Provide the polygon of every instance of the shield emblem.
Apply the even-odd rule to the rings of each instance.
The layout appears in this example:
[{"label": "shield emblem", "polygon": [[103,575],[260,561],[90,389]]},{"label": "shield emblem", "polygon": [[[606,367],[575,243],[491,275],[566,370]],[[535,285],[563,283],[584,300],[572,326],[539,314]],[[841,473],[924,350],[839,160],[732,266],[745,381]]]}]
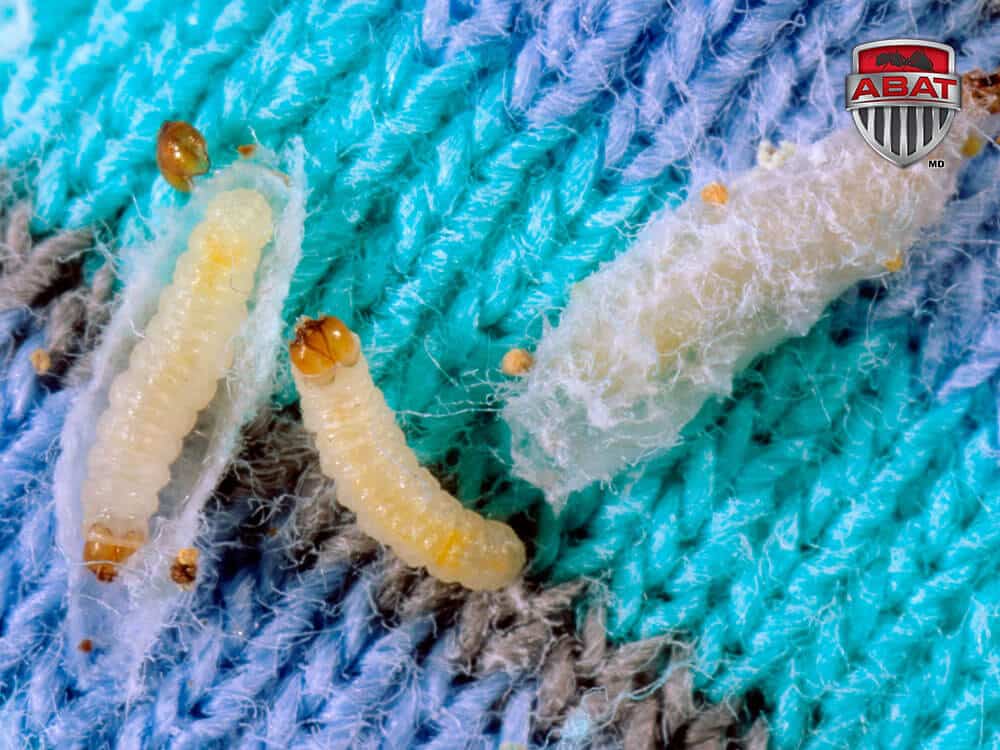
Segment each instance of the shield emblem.
[{"label": "shield emblem", "polygon": [[846,80],[846,106],[865,141],[883,157],[901,167],[906,167],[918,161],[931,152],[944,139],[961,104],[960,79],[955,70],[955,52],[949,45],[919,39],[891,39],[854,46],[852,72]]}]

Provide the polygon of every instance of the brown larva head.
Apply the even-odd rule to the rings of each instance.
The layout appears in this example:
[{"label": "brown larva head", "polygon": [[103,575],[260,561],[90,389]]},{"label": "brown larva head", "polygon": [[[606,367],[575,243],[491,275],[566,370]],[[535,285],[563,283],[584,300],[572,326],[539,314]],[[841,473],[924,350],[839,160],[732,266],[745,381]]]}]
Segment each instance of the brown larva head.
[{"label": "brown larva head", "polygon": [[317,320],[303,318],[297,325],[295,338],[289,346],[289,351],[291,362],[298,372],[310,379],[325,380],[332,378],[337,366],[354,366],[360,357],[360,348],[357,338],[339,318],[332,316],[325,316]]},{"label": "brown larva head", "polygon": [[117,575],[118,569],[144,542],[144,535],[136,530],[131,530],[123,536],[115,535],[108,527],[98,524],[92,524],[86,535],[83,553],[83,559],[89,570],[93,572],[101,582],[112,582]]},{"label": "brown larva head", "polygon": [[157,139],[156,160],[161,173],[170,185],[181,192],[190,192],[192,185],[192,178],[207,172],[210,166],[210,162],[204,137],[198,130],[188,123],[181,121],[165,121],[161,127]]}]

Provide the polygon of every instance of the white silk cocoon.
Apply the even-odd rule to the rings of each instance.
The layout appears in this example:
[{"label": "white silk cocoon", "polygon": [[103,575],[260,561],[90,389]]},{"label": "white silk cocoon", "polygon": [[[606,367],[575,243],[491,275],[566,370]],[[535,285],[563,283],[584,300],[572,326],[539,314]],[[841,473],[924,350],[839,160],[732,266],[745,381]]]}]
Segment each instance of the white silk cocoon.
[{"label": "white silk cocoon", "polygon": [[[96,351],[94,374],[73,405],[60,438],[62,450],[54,471],[59,543],[69,564],[68,622],[72,644],[88,638],[100,649],[115,645],[99,658],[77,655],[75,667],[81,679],[108,679],[109,675],[126,682],[129,694],[142,692],[142,664],[162,629],[191,596],[170,579],[170,566],[180,548],[193,546],[202,526],[202,510],[238,450],[241,429],[273,392],[283,337],[282,306],[301,252],[306,196],[303,148],[296,140],[281,161],[290,173],[287,178],[270,166],[271,157],[237,162],[197,185],[190,201],[146,247],[128,251],[135,259],[135,269]],[[80,494],[99,416],[108,405],[108,392],[115,376],[127,366],[130,353],[156,309],[160,292],[169,284],[177,257],[186,249],[189,232],[202,217],[206,204],[219,192],[249,186],[266,196],[274,214],[275,236],[264,249],[249,304],[249,316],[233,342],[233,363],[172,467],[170,483],[159,493],[159,512],[151,519],[149,539],[127,562],[113,583],[100,583],[82,563],[82,514]]]},{"label": "white silk cocoon", "polygon": [[944,160],[945,168],[928,168],[926,160],[903,170],[874,153],[852,124],[813,144],[788,149],[749,172],[724,181],[730,199],[723,206],[704,202],[695,191],[681,207],[652,219],[629,250],[575,286],[557,327],[545,331],[535,353],[535,365],[510,398],[503,413],[511,428],[515,474],[542,488],[558,511],[570,493],[673,447],[682,428],[710,397],[729,395],[735,374],[783,340],[806,333],[830,303],[854,283],[896,270],[922,229],[936,223],[954,189],[962,158],[961,149],[982,114],[958,112],[946,140],[927,158]]}]

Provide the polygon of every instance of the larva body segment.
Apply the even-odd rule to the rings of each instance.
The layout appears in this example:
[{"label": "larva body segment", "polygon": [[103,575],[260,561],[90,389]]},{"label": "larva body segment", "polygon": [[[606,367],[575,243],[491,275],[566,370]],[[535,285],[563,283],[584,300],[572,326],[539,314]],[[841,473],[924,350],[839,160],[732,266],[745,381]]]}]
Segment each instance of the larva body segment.
[{"label": "larva body segment", "polygon": [[434,476],[417,461],[382,394],[374,384],[356,336],[343,328],[353,340],[354,364],[331,367],[332,374],[303,361],[316,346],[305,342],[311,334],[318,337],[317,327],[334,318],[301,322],[291,356],[305,427],[314,434],[323,472],[335,480],[338,501],[355,512],[361,530],[388,546],[408,565],[427,568],[430,574],[445,582],[457,582],[473,590],[497,589],[514,581],[525,564],[525,549],[513,530],[504,523],[486,519],[461,505],[458,500],[443,490]]},{"label": "larva body segment", "polygon": [[979,86],[968,78],[963,84],[970,93],[949,134],[929,158],[945,161],[943,170],[919,163],[902,170],[870,150],[853,128],[843,129],[816,143],[786,152],[780,162],[764,164],[724,185],[713,185],[649,224],[628,251],[574,287],[558,326],[545,332],[535,352],[535,364],[507,404],[504,414],[512,430],[515,473],[542,488],[558,509],[570,493],[599,480],[609,480],[622,469],[672,446],[682,428],[711,396],[729,394],[734,374],[784,339],[806,333],[832,301],[858,281],[902,269],[904,254],[922,229],[937,222],[956,185],[957,174],[977,123],[993,107],[992,78]]},{"label": "larva body segment", "polygon": [[187,250],[177,261],[172,282],[161,294],[156,312],[130,356],[127,368],[114,379],[109,391],[109,402],[96,427],[96,441],[89,454],[82,494],[86,562],[104,581],[114,577],[114,568],[106,563],[120,563],[145,540],[148,519],[157,511],[159,492],[169,481],[170,466],[179,455],[184,438],[193,428],[199,412],[207,406],[232,358],[231,342],[247,318],[247,307],[262,249],[272,237],[271,209],[265,198],[255,190],[241,189],[220,193],[209,203],[204,219],[190,234]]}]

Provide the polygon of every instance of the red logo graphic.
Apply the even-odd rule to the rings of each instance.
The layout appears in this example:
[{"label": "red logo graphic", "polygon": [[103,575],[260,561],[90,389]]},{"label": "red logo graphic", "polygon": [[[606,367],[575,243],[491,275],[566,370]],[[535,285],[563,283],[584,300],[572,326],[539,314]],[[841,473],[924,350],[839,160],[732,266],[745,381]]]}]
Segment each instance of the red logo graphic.
[{"label": "red logo graphic", "polygon": [[883,157],[902,167],[915,163],[932,150],[943,140],[961,103],[960,77],[955,74],[955,51],[946,44],[912,39],[894,39],[857,45],[853,52],[853,71],[846,80],[846,107],[863,137]]}]

